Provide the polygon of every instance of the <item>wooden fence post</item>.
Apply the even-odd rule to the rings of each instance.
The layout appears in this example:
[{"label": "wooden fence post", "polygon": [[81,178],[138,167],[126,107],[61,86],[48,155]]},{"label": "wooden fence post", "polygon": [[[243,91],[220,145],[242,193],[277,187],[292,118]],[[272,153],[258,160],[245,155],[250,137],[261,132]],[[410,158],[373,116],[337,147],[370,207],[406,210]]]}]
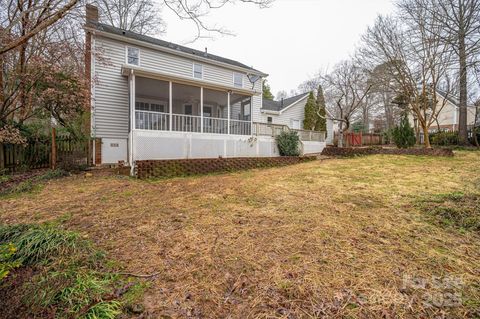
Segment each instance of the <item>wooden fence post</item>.
[{"label": "wooden fence post", "polygon": [[56,149],[56,128],[54,127],[52,127],[52,132],[51,151],[51,169],[54,170],[56,169],[57,154]]}]

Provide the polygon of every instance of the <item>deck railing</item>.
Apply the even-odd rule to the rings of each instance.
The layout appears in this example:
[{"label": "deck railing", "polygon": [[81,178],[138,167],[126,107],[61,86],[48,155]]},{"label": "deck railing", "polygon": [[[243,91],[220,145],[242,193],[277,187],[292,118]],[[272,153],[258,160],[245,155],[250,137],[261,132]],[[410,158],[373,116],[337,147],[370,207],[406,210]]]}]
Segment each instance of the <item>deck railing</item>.
[{"label": "deck railing", "polygon": [[230,120],[230,134],[237,135],[251,135],[252,133],[251,126],[251,122],[249,121],[235,120]]},{"label": "deck railing", "polygon": [[198,116],[179,114],[172,114],[172,130],[174,131],[189,132],[201,132],[201,118],[202,117]]},{"label": "deck railing", "polygon": [[136,129],[153,130],[169,130],[169,113],[152,112],[146,111],[141,111],[137,110],[135,113],[135,123]]},{"label": "deck railing", "polygon": [[227,134],[228,132],[228,119],[220,118],[204,117],[203,122],[203,133],[223,134]]},{"label": "deck railing", "polygon": [[[296,131],[302,141],[312,141],[325,142],[325,132],[309,131],[305,130],[291,129],[285,125],[260,123],[254,123],[252,127],[251,121],[235,120],[230,120],[223,118],[203,117],[203,133],[242,135],[271,136],[275,137],[284,131]],[[167,131],[169,130],[169,120],[170,114],[166,113],[135,110],[135,123],[136,129]],[[172,131],[189,132],[196,132],[198,133],[202,131],[202,116],[179,114],[172,114]],[[230,128],[227,126],[230,121]]]}]

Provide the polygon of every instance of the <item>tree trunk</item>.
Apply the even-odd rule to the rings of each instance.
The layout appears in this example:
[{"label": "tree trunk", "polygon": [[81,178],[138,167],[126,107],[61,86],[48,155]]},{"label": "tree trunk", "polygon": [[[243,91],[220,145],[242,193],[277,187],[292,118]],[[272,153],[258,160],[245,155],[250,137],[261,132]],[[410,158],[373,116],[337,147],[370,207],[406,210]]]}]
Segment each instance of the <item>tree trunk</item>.
[{"label": "tree trunk", "polygon": [[459,108],[459,144],[464,145],[468,143],[467,122],[467,71],[467,59],[465,41],[465,35],[463,30],[459,30],[459,57],[460,75],[460,79],[459,83],[460,87]]},{"label": "tree trunk", "polygon": [[426,125],[422,125],[422,128],[424,136],[424,147],[427,148],[431,148],[431,146],[429,138],[429,131],[427,126]]}]

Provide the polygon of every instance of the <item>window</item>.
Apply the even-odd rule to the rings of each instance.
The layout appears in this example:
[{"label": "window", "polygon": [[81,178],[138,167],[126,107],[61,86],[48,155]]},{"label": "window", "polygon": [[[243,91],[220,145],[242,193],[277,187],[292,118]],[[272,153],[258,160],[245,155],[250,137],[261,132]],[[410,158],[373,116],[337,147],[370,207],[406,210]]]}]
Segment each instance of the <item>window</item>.
[{"label": "window", "polygon": [[204,106],[203,109],[203,116],[206,117],[212,117],[212,107],[210,106]]},{"label": "window", "polygon": [[237,87],[242,88],[243,86],[243,74],[239,73],[234,73],[234,86]]},{"label": "window", "polygon": [[273,124],[273,118],[271,117],[267,117],[267,123],[269,124]]},{"label": "window", "polygon": [[193,74],[194,78],[202,79],[203,77],[203,65],[194,63],[193,66]]},{"label": "window", "polygon": [[136,101],[135,106],[136,110],[154,112],[165,112],[165,105],[163,104],[155,103],[151,103],[140,101]]},{"label": "window", "polygon": [[137,48],[131,47],[127,47],[127,64],[139,66],[140,62],[139,64],[140,56],[139,58],[140,52],[141,51]]},{"label": "window", "polygon": [[292,127],[292,129],[300,129],[300,121],[296,119],[292,119],[291,121]]},{"label": "window", "polygon": [[184,114],[187,115],[193,115],[193,105],[191,104],[184,104]]}]

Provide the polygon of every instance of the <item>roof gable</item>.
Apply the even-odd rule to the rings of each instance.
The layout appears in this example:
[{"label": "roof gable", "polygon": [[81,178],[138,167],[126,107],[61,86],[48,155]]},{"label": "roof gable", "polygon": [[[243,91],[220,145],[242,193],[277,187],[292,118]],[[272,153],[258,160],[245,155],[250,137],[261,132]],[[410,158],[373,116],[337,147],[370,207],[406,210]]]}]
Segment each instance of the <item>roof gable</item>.
[{"label": "roof gable", "polygon": [[262,110],[269,111],[281,112],[303,99],[309,95],[309,93],[303,93],[298,95],[282,100],[284,101],[279,101],[269,100],[264,98],[263,101],[263,105]]}]

